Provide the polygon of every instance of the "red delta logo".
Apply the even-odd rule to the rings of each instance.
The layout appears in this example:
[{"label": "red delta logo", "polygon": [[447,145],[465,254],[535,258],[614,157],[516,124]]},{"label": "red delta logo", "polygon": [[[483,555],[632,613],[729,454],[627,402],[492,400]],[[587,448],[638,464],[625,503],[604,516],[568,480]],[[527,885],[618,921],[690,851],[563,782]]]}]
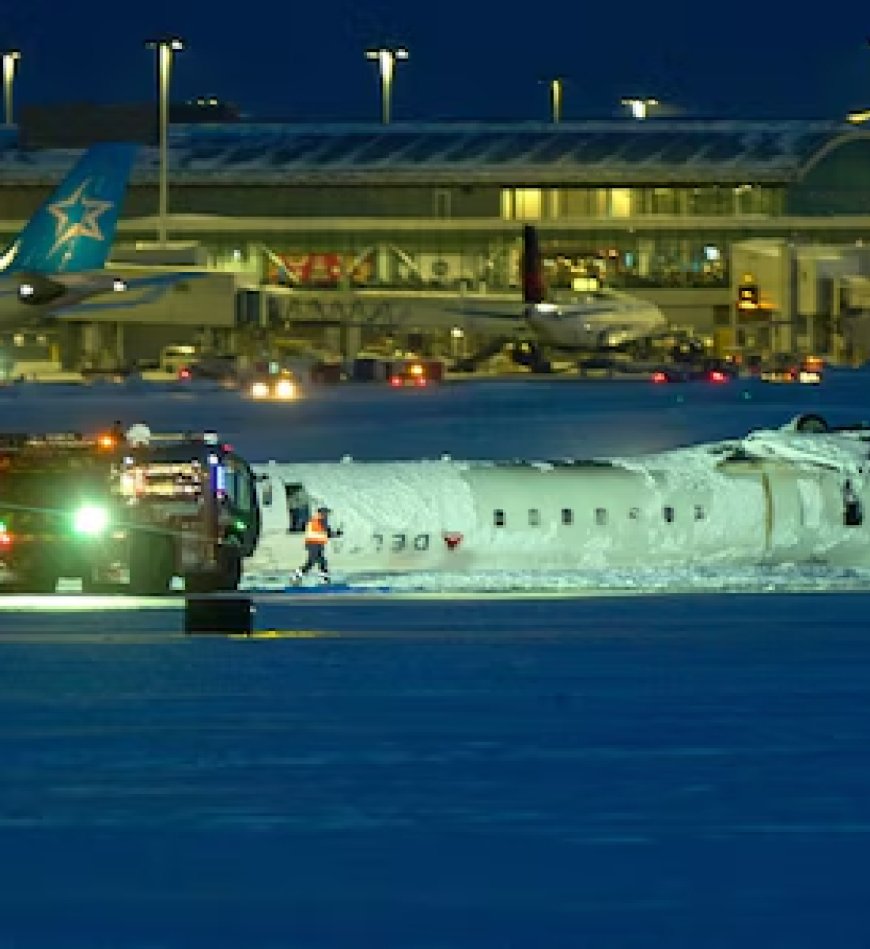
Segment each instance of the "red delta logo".
[{"label": "red delta logo", "polygon": [[463,534],[460,532],[443,532],[443,538],[448,550],[453,550],[458,548],[463,539]]}]

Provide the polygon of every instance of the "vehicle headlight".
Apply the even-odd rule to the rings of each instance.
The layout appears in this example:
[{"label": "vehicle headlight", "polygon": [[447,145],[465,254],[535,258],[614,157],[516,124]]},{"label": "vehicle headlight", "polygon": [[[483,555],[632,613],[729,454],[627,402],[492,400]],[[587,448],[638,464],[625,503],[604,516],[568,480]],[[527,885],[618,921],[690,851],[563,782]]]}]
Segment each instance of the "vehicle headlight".
[{"label": "vehicle headlight", "polygon": [[282,379],[277,382],[275,391],[278,398],[285,399],[292,399],[296,393],[296,388],[294,382],[288,379]]},{"label": "vehicle headlight", "polygon": [[109,525],[109,514],[106,508],[98,505],[84,504],[75,511],[73,517],[73,528],[75,533],[87,536],[95,536],[104,532]]},{"label": "vehicle headlight", "polygon": [[253,398],[258,399],[268,398],[269,394],[269,387],[267,383],[260,381],[252,383],[251,394]]}]

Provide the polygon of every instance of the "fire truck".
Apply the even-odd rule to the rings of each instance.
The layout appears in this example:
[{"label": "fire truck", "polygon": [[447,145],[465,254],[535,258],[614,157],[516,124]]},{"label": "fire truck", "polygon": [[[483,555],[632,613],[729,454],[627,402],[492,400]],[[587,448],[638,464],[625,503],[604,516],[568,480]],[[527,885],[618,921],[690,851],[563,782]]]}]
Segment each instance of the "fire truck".
[{"label": "fire truck", "polygon": [[159,595],[174,589],[202,592],[236,589],[241,578],[243,558],[252,554],[260,535],[260,518],[253,473],[247,462],[212,434],[153,434],[144,426],[133,426],[140,432],[134,441],[117,431],[92,437],[71,433],[55,435],[0,435],[0,581],[6,591],[53,592],[61,579],[80,579],[84,591]]}]

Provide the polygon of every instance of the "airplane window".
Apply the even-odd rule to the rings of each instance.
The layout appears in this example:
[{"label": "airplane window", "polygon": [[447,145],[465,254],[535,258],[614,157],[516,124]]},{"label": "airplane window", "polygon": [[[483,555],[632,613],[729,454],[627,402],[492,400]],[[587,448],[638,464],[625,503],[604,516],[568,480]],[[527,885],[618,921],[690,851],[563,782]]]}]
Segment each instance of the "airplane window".
[{"label": "airplane window", "polygon": [[528,516],[529,526],[539,526],[541,522],[540,513],[539,509],[529,509]]},{"label": "airplane window", "polygon": [[573,525],[573,513],[572,509],[563,508],[561,514],[562,525]]},{"label": "airplane window", "polygon": [[605,526],[608,520],[607,511],[605,508],[595,508],[595,524],[599,526]]},{"label": "airplane window", "polygon": [[494,525],[497,527],[501,527],[505,526],[505,516],[504,511],[500,509],[496,509],[494,512]]},{"label": "airplane window", "polygon": [[703,506],[699,505],[694,505],[694,520],[699,521],[703,520],[707,517]]},{"label": "airplane window", "polygon": [[630,520],[638,520],[640,516],[640,509],[637,507],[631,507],[628,514]]},{"label": "airplane window", "polygon": [[675,515],[674,508],[671,506],[665,506],[663,509],[663,514],[664,518],[667,523],[673,523]]}]

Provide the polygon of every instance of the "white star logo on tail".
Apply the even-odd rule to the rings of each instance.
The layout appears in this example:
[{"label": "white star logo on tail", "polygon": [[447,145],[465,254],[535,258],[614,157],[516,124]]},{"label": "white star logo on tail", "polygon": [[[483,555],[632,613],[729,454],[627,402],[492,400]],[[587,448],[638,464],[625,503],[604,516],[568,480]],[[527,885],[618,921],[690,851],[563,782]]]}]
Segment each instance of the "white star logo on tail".
[{"label": "white star logo on tail", "polygon": [[0,272],[3,272],[9,269],[17,256],[19,248],[20,242],[19,240],[15,240],[4,252],[0,257]]},{"label": "white star logo on tail", "polygon": [[68,198],[49,204],[48,209],[56,221],[56,232],[54,244],[50,252],[50,256],[75,237],[88,237],[100,241],[104,239],[99,223],[99,217],[113,206],[113,202],[104,201],[87,197],[85,190],[90,181],[86,179]]}]

